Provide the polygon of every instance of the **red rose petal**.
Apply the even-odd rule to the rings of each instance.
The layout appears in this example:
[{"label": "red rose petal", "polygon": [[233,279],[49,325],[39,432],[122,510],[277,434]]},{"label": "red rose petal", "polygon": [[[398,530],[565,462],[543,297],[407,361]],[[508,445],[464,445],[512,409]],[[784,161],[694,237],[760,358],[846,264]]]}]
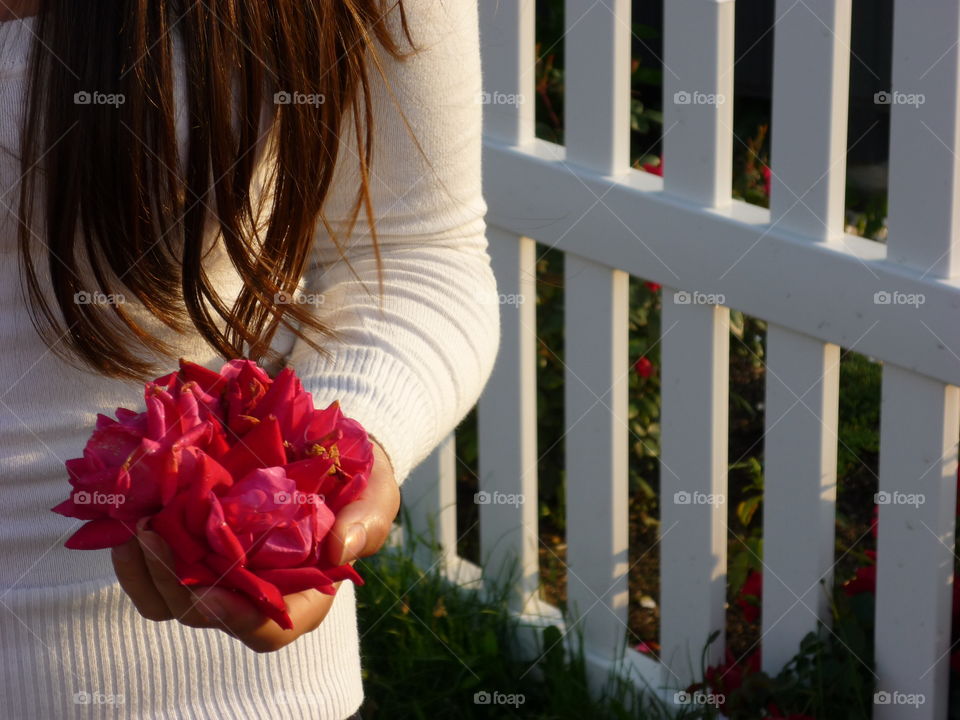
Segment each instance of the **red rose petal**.
[{"label": "red rose petal", "polygon": [[321,486],[330,474],[330,469],[334,467],[333,459],[328,456],[316,456],[285,465],[284,469],[288,477],[296,482],[298,491],[309,494],[319,492]]},{"label": "red rose petal", "polygon": [[179,362],[180,366],[179,378],[184,382],[195,382],[206,392],[211,394],[218,395],[226,389],[228,382],[220,373],[206,368],[200,365],[181,358]]},{"label": "red rose petal", "polygon": [[72,499],[68,498],[50,510],[53,512],[66,517],[84,520],[93,520],[102,518],[103,513],[102,509],[89,504],[78,505]]},{"label": "red rose petal", "polygon": [[228,586],[240,591],[252,601],[260,611],[276,622],[284,629],[292,629],[293,625],[287,612],[285,603],[281,594],[276,586],[260,578],[245,568],[233,565],[228,561],[218,556],[208,556],[207,563],[215,573],[220,573],[222,579],[218,584]]},{"label": "red rose petal", "polygon": [[270,569],[257,570],[257,574],[265,580],[275,585],[282,594],[286,595],[310,589],[316,589],[327,594],[334,594],[335,590],[332,579],[325,573],[316,567],[304,567],[300,568]]},{"label": "red rose petal", "polygon": [[191,563],[199,562],[208,554],[209,550],[189,533],[186,527],[184,510],[189,499],[185,493],[175,497],[171,503],[153,517],[150,524],[151,529],[159,534],[171,548],[175,557]]},{"label": "red rose petal", "polygon": [[219,461],[235,480],[242,480],[251,470],[286,465],[286,456],[278,422],[275,418],[269,418],[264,420],[236,443]]},{"label": "red rose petal", "polygon": [[350,579],[355,585],[364,585],[364,580],[357,572],[353,566],[349,564],[328,568],[324,568],[324,572],[333,582]]},{"label": "red rose petal", "polygon": [[77,530],[65,543],[66,548],[80,550],[95,550],[109,548],[123,544],[134,536],[133,527],[118,520],[105,518],[90,521]]}]

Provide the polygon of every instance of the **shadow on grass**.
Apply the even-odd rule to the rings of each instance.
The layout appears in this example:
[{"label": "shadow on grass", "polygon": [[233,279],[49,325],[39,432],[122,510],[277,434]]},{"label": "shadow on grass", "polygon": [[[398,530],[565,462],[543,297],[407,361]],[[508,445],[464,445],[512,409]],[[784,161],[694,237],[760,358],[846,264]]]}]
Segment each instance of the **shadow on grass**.
[{"label": "shadow on grass", "polygon": [[552,625],[538,631],[537,649],[525,649],[518,639],[525,628],[506,611],[509,582],[484,587],[484,593],[453,585],[436,566],[425,572],[413,560],[416,549],[433,546],[416,539],[402,548],[389,548],[362,563],[360,570],[367,583],[356,590],[366,699],[361,711],[364,718],[402,718],[407,719],[532,718],[540,720],[572,718],[624,719],[682,717],[691,718],[697,715],[670,712],[658,699],[612,674],[602,692],[590,695],[580,636],[575,632],[563,643],[560,629]]}]

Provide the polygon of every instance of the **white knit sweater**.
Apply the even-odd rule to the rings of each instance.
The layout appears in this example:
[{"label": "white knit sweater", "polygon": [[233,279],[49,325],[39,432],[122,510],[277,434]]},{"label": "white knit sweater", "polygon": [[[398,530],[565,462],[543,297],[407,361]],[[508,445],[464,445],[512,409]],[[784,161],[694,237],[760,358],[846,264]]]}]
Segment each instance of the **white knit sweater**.
[{"label": "white knit sweater", "polygon": [[[116,582],[108,551],[83,552],[64,550],[63,543],[80,523],[49,512],[69,492],[63,461],[79,456],[98,412],[111,413],[118,406],[141,407],[142,386],[75,370],[59,361],[35,334],[21,295],[15,238],[19,164],[16,158],[32,20],[0,23],[0,535],[0,717],[9,720],[76,718],[343,718],[357,710],[363,698],[353,584],[344,582],[322,627],[276,653],[257,655],[221,632],[143,620]],[[385,60],[390,83],[426,157],[420,155],[384,85],[374,77],[376,135],[372,189],[383,253],[386,295],[378,306],[376,270],[368,235],[351,237],[348,256],[361,279],[357,281],[319,232],[315,264],[304,280],[304,291],[325,299],[317,309],[341,334],[328,359],[286,335],[275,342],[322,407],[336,399],[381,442],[402,481],[474,404],[490,372],[499,340],[498,303],[486,245],[480,174],[480,73],[476,3],[469,0],[406,0],[413,36],[422,52],[404,61]],[[336,227],[345,218],[357,188],[356,157],[346,141],[326,211]],[[217,368],[221,361],[196,337],[172,337],[178,354]],[[210,260],[226,297],[240,286],[221,255]]]}]

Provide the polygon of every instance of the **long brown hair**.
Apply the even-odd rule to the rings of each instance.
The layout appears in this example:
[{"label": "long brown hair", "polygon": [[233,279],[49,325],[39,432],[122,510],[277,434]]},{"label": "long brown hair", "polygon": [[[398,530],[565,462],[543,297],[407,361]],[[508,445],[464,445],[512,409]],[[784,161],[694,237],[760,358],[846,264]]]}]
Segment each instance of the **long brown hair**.
[{"label": "long brown hair", "polygon": [[[374,230],[367,181],[373,139],[369,71],[376,66],[376,42],[397,58],[405,54],[386,22],[387,13],[398,12],[407,41],[411,41],[401,0],[96,0],[44,0],[37,19],[21,145],[20,256],[32,321],[54,352],[71,363],[112,377],[144,379],[157,369],[139,350],[170,352],[123,304],[77,303],[78,294],[128,292],[166,326],[181,333],[194,328],[223,357],[268,357],[270,341],[282,325],[322,350],[304,331],[311,328],[327,338],[331,332],[301,303],[277,303],[280,293],[293,294],[305,269],[330,184],[342,132],[356,133],[361,181],[350,227],[362,211]],[[216,217],[219,241],[244,284],[235,303],[224,303],[203,268],[208,212]],[[267,133],[274,139],[276,168],[268,183],[274,201],[268,219],[258,218],[250,183]],[[178,144],[175,101],[187,103],[189,137],[185,154]],[[174,36],[183,44],[185,97],[176,97]],[[43,238],[32,230],[35,195],[42,199]],[[300,93],[319,102],[286,104],[271,93]],[[46,251],[39,261],[33,256],[38,244]],[[48,283],[41,280],[44,261]]]}]

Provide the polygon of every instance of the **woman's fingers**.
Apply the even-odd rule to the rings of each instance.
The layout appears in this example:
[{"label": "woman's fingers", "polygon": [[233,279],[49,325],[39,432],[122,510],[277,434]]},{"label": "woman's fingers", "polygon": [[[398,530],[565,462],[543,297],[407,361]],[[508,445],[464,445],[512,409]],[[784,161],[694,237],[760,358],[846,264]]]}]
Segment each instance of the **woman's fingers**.
[{"label": "woman's fingers", "polygon": [[400,505],[400,493],[388,458],[380,446],[374,441],[374,465],[367,486],[358,498],[341,509],[331,532],[331,541],[328,545],[328,559],[333,563],[339,565],[376,553],[387,539]]},{"label": "woman's fingers", "polygon": [[273,652],[291,643],[299,637],[316,629],[324,619],[332,606],[334,597],[312,589],[283,596],[294,628],[286,630],[260,612],[248,601],[242,597],[216,588],[207,588],[197,593],[204,605],[215,609],[214,625],[232,635],[256,652]]},{"label": "woman's fingers", "polygon": [[170,549],[157,533],[139,528],[137,539],[114,550],[114,563],[122,588],[130,595],[141,614],[152,620],[175,619],[188,626],[200,628],[216,628],[229,633],[257,652],[272,652],[289,644],[302,635],[317,629],[329,611],[334,598],[313,589],[284,596],[293,630],[285,630],[258,610],[253,604],[239,594],[220,588],[209,587],[189,589],[180,584],[173,570],[173,559]]},{"label": "woman's fingers", "polygon": [[147,570],[157,592],[163,599],[175,619],[191,627],[212,627],[209,615],[198,601],[197,596],[181,584],[174,571],[174,560],[169,547],[157,533],[145,529],[138,524],[137,538],[141,547]]},{"label": "woman's fingers", "polygon": [[111,552],[111,558],[120,586],[131,599],[140,614],[147,619],[155,621],[170,620],[173,616],[162,595],[157,591],[147,567],[138,539],[134,538],[124,544],[113,548]]}]

